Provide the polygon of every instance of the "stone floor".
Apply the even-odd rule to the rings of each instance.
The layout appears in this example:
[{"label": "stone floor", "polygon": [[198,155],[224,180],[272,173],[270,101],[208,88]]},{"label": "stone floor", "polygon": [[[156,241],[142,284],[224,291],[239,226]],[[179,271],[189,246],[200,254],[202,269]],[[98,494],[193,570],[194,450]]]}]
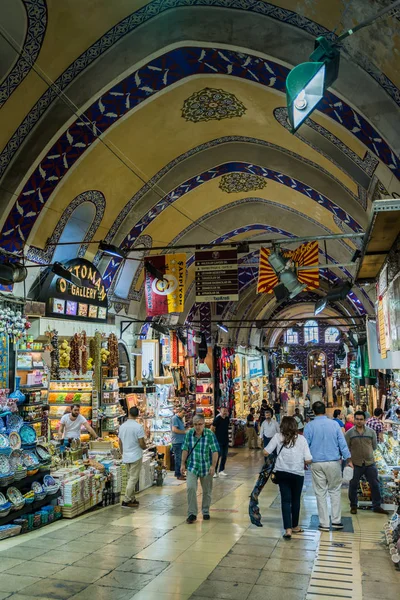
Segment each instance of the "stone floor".
[{"label": "stone floor", "polygon": [[[358,600],[399,600],[400,577],[381,542],[381,530],[386,518],[363,511],[353,518],[354,533],[320,533],[309,528],[311,517],[316,514],[316,505],[309,478],[304,492],[301,519],[306,532],[288,542],[282,540],[281,517],[276,499],[278,490],[272,483],[268,483],[261,496],[260,508],[263,515],[263,529],[250,525],[248,515],[248,497],[256,478],[262,459],[260,450],[235,449],[235,456],[228,458],[227,469],[229,478],[214,480],[213,502],[210,521],[186,526],[186,504],[185,485],[170,477],[162,488],[151,488],[140,495],[140,510],[133,510],[111,507],[93,512],[71,521],[63,520],[38,531],[9,540],[0,541],[0,599],[75,600],[174,600],[222,598],[236,600],[271,600],[284,596],[284,600],[331,600],[335,598]],[[343,494],[344,516],[350,517],[345,488]]]}]

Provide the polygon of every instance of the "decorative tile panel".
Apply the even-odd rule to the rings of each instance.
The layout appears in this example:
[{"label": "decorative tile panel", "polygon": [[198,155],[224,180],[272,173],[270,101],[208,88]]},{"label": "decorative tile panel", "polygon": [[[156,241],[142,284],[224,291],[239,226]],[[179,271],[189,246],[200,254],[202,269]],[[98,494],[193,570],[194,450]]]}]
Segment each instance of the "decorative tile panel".
[{"label": "decorative tile panel", "polygon": [[194,93],[188,98],[184,102],[182,110],[182,117],[187,121],[191,121],[195,123],[213,120],[220,120],[230,118],[243,116],[246,110],[245,106],[232,94],[221,89],[209,88],[204,89]]},{"label": "decorative tile panel", "polygon": [[222,176],[219,186],[222,191],[229,193],[240,193],[253,191],[263,189],[267,184],[265,179],[256,175],[252,175],[247,173],[232,173],[227,175]]}]

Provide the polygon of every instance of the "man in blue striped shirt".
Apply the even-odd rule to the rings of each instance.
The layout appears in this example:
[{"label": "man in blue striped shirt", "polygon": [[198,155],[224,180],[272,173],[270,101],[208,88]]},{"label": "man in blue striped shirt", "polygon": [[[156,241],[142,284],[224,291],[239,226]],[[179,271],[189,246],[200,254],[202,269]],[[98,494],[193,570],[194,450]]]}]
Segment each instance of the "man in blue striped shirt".
[{"label": "man in blue striped shirt", "polygon": [[[202,507],[203,519],[208,521],[210,518],[209,512],[211,501],[213,478],[219,454],[219,446],[215,434],[210,430],[205,428],[205,423],[204,416],[200,415],[196,415],[193,420],[193,428],[187,432],[182,448],[182,457],[181,472],[183,476],[187,470],[188,524],[194,523],[197,519],[198,506],[197,503],[197,493],[198,479],[200,479],[203,493]],[[186,459],[188,459],[188,463],[186,467]]]},{"label": "man in blue striped shirt", "polygon": [[341,516],[341,490],[342,480],[341,459],[350,460],[350,453],[342,431],[338,423],[332,419],[328,418],[325,413],[325,404],[321,401],[316,401],[312,407],[316,418],[304,427],[304,436],[308,442],[313,459],[311,467],[314,491],[316,496],[320,524],[318,529],[329,532],[330,528],[327,495],[329,494],[331,502],[332,518],[332,529],[342,529]]}]

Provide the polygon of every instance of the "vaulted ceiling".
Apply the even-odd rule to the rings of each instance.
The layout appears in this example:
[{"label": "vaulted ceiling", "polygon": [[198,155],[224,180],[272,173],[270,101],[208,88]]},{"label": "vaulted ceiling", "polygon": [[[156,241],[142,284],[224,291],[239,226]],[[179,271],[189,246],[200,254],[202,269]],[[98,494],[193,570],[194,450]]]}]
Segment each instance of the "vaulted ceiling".
[{"label": "vaulted ceiling", "polygon": [[[3,48],[0,75],[0,167],[1,247],[10,252],[24,252],[33,263],[46,264],[54,257],[54,247],[45,243],[59,241],[72,215],[85,243],[75,251],[100,265],[117,310],[123,307],[132,315],[145,317],[142,270],[129,269],[130,285],[117,286],[123,267],[117,260],[105,260],[91,241],[101,239],[130,248],[190,244],[359,232],[365,231],[372,199],[400,191],[400,120],[399,19],[392,15],[349,38],[343,45],[339,78],[306,124],[294,136],[288,131],[284,81],[291,67],[309,58],[317,34],[332,38],[389,4],[389,0],[281,0],[273,3],[250,0],[159,0],[146,3],[134,0],[91,0],[77,5],[76,0],[0,0],[2,18],[0,52]],[[246,319],[265,318],[280,311],[273,296],[256,295],[258,254],[254,252],[240,257],[240,301],[214,308],[223,318]],[[346,300],[334,306],[333,315],[371,312],[374,306],[366,290],[355,287]],[[337,239],[326,244],[329,262],[348,263],[359,242]],[[195,306],[193,260],[189,251],[185,317],[194,318],[201,307]],[[322,271],[322,288],[351,276],[355,271],[344,267]],[[281,307],[282,315],[312,314],[309,296],[304,296],[304,306]],[[249,332],[237,330],[237,341],[245,340]],[[320,243],[321,262],[325,262],[325,247]]]}]

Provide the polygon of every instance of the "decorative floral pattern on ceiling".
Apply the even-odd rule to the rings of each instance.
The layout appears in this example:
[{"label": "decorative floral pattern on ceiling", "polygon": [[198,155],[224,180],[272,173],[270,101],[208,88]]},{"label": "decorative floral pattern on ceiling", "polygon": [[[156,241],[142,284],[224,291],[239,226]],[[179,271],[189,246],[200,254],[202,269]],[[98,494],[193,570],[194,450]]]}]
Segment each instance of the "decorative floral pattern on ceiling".
[{"label": "decorative floral pattern on ceiling", "polygon": [[[147,63],[108,90],[68,127],[48,151],[26,181],[18,198],[6,219],[1,234],[2,246],[9,251],[18,251],[23,247],[43,207],[64,177],[96,140],[130,111],[152,96],[181,80],[198,74],[231,76],[257,83],[284,93],[287,67],[261,57],[226,49],[193,47],[180,47],[168,51]],[[400,160],[378,133],[364,117],[335,95],[328,91],[320,102],[318,110],[345,127],[380,158],[396,176],[400,178]]]},{"label": "decorative floral pattern on ceiling", "polygon": [[182,116],[185,120],[190,121],[195,123],[213,120],[220,120],[229,118],[240,117],[244,115],[246,108],[241,101],[238,100],[235,95],[221,89],[209,88],[207,87],[200,91],[194,93],[188,98],[184,102],[182,110]]},{"label": "decorative floral pattern on ceiling", "polygon": [[47,22],[47,11],[46,0],[22,0],[26,11],[27,27],[26,35],[20,56],[2,84],[0,86],[0,107],[4,104],[30,71],[32,65],[36,60],[39,54],[43,41],[46,30]]},{"label": "decorative floral pattern on ceiling", "polygon": [[257,175],[253,175],[248,173],[232,173],[222,176],[219,187],[222,191],[229,193],[240,193],[253,191],[263,189],[267,184],[266,179]]}]

